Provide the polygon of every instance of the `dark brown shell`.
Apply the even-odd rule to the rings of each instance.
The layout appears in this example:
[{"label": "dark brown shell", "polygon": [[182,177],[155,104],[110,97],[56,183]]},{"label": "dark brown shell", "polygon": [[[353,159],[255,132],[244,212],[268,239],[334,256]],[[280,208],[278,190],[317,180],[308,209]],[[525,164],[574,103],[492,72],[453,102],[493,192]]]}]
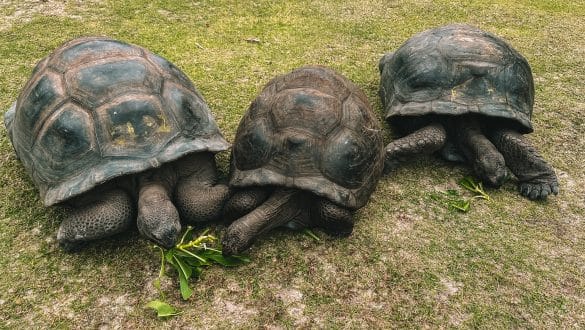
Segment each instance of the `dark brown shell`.
[{"label": "dark brown shell", "polygon": [[241,187],[260,185],[271,185],[291,187],[310,191],[330,199],[336,203],[354,209],[364,205],[380,177],[383,165],[383,146],[381,130],[365,95],[356,85],[334,71],[323,67],[304,67],[272,79],[253,102],[242,120],[238,129],[232,155],[231,185]]},{"label": "dark brown shell", "polygon": [[391,121],[396,117],[421,116],[428,114],[455,115],[474,113],[506,119],[516,123],[520,131],[527,133],[532,131],[531,117],[534,100],[534,86],[531,70],[525,58],[500,38],[489,33],[467,25],[454,24],[424,31],[407,40],[395,53],[388,54],[380,60],[381,82],[379,91],[386,114],[386,118]]},{"label": "dark brown shell", "polygon": [[63,45],[38,63],[14,106],[5,116],[5,123],[15,150],[39,190],[45,205],[51,205],[69,199],[113,178],[159,166],[192,152],[226,150],[229,146],[222,136],[205,101],[187,77],[173,64],[141,47],[106,38],[88,37],[73,40]]}]

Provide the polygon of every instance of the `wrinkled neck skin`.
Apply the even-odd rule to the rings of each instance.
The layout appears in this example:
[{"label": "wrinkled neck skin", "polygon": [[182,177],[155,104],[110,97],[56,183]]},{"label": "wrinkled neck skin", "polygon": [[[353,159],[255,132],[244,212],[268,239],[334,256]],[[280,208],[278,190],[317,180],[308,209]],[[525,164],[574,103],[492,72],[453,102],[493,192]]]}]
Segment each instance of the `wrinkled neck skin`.
[{"label": "wrinkled neck skin", "polygon": [[400,137],[407,135],[428,125],[434,123],[441,123],[448,133],[449,142],[454,142],[457,138],[457,132],[466,127],[474,127],[478,129],[487,136],[487,133],[496,129],[515,129],[515,126],[508,121],[497,118],[492,118],[485,116],[472,114],[460,115],[440,115],[430,114],[422,116],[415,116],[404,118],[397,118],[393,127],[397,132]]},{"label": "wrinkled neck skin", "polygon": [[295,189],[295,195],[294,199],[296,199],[291,206],[293,208],[297,206],[296,213],[289,221],[282,224],[281,226],[294,230],[301,230],[305,228],[314,226],[315,225],[311,220],[311,202],[315,199],[315,195],[311,193],[301,190]]},{"label": "wrinkled neck skin", "polygon": [[[277,211],[275,217],[270,226],[262,229],[260,235],[277,227],[284,227],[293,230],[300,230],[318,225],[316,220],[319,215],[315,210],[314,205],[316,201],[320,198],[311,192],[294,188],[266,187],[269,196],[267,206],[274,207]],[[268,216],[271,214],[262,214]]]},{"label": "wrinkled neck skin", "polygon": [[[441,124],[447,133],[446,141],[444,141],[440,151],[445,159],[456,161],[466,161],[473,169],[475,175],[488,185],[499,187],[509,178],[509,173],[503,156],[496,147],[488,138],[495,131],[510,129],[512,124],[504,119],[472,114],[451,116],[445,115],[433,115],[405,118],[396,122],[398,133],[411,134],[431,125]],[[410,143],[419,143],[417,140]]]},{"label": "wrinkled neck skin", "polygon": [[[178,194],[176,189],[180,180],[191,178],[195,178],[195,182],[202,188],[213,185],[216,177],[214,155],[210,153],[198,153],[188,155],[169,164],[165,164],[159,168],[138,174],[136,191],[138,191],[138,210],[137,225],[140,232],[153,241],[167,248],[172,247],[178,239],[181,229],[181,217],[176,205],[177,197],[185,197],[183,192]],[[194,195],[201,192],[193,191]]]},{"label": "wrinkled neck skin", "polygon": [[518,131],[518,125],[513,122],[513,121],[500,118],[495,118],[482,115],[472,114],[465,114],[467,115],[445,116],[435,116],[436,119],[443,124],[448,133],[448,138],[450,142],[455,142],[458,137],[458,132],[465,128],[470,128],[479,131],[486,137],[490,136],[493,131],[498,130],[511,130]]},{"label": "wrinkled neck skin", "polygon": [[489,127],[481,122],[483,118],[471,115],[472,116],[460,116],[449,119],[446,124],[452,140],[471,165],[476,175],[484,182],[494,187],[500,187],[509,177],[509,173],[504,159],[501,154],[484,133]]}]

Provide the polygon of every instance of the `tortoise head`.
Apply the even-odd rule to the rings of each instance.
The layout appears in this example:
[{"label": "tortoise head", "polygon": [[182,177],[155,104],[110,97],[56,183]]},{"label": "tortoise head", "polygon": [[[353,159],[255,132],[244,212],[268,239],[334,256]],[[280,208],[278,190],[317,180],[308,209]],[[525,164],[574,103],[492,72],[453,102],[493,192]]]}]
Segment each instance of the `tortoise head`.
[{"label": "tortoise head", "polygon": [[502,155],[498,153],[483,153],[474,160],[472,162],[474,171],[483,182],[489,185],[497,188],[504,184],[509,179],[510,175],[505,163],[505,161]]},{"label": "tortoise head", "polygon": [[179,239],[181,228],[179,213],[173,204],[170,199],[170,189],[160,182],[154,181],[155,182],[142,183],[140,188],[138,204],[138,208],[137,225],[140,233],[153,242],[165,248],[170,248],[174,246]]}]

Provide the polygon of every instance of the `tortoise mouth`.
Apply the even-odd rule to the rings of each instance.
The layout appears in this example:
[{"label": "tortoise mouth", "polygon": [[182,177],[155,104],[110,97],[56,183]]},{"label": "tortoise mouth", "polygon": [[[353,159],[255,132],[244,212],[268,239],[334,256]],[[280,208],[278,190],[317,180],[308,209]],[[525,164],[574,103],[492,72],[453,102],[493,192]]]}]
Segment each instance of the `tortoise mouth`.
[{"label": "tortoise mouth", "polygon": [[166,236],[158,238],[154,237],[149,237],[150,240],[154,243],[166,249],[170,249],[174,247],[178,239],[178,235],[166,235]]},{"label": "tortoise mouth", "polygon": [[503,169],[504,170],[499,170],[498,172],[488,176],[484,179],[488,185],[495,188],[499,188],[501,186],[506,182],[507,182],[510,177],[510,175],[507,170]]},{"label": "tortoise mouth", "polygon": [[176,244],[179,238],[180,234],[180,226],[169,225],[164,227],[163,226],[159,226],[153,230],[149,231],[145,229],[139,230],[141,234],[149,240],[157,245],[167,249],[173,248]]}]

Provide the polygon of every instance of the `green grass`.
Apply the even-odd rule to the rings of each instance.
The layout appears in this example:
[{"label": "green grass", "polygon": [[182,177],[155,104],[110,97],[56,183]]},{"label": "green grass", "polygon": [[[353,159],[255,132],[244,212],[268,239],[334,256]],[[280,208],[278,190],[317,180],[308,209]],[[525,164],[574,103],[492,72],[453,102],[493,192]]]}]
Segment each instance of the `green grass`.
[{"label": "green grass", "polygon": [[[585,326],[585,186],[585,123],[582,116],[585,110],[585,56],[583,45],[585,6],[579,1],[500,0],[486,1],[238,1],[140,1],[72,2],[3,1],[0,6],[0,109],[7,109],[19,93],[36,62],[68,39],[83,35],[106,35],[146,47],[172,61],[190,76],[208,102],[226,138],[232,142],[239,120],[258,91],[274,76],[305,64],[323,64],[338,70],[363,88],[381,120],[377,63],[383,53],[395,49],[411,35],[428,28],[452,22],[467,22],[502,36],[527,57],[534,71],[537,95],[533,120],[535,131],[529,138],[558,172],[562,193],[546,202],[531,202],[518,195],[512,182],[497,190],[488,190],[491,201],[475,201],[468,213],[450,212],[429,197],[435,191],[457,188],[457,181],[470,173],[470,169],[434,158],[420,158],[382,179],[369,204],[358,212],[354,235],[339,240],[320,233],[321,243],[298,233],[278,229],[259,240],[249,252],[252,263],[231,269],[212,267],[204,272],[189,301],[182,301],[176,281],[162,282],[169,301],[184,313],[164,321],[143,306],[159,296],[152,283],[158,278],[159,255],[134,231],[93,244],[79,253],[67,254],[57,248],[54,236],[59,224],[59,212],[42,207],[34,186],[15,157],[4,128],[0,128],[0,275],[0,328],[253,328],[279,326],[286,328],[451,328],[568,328]],[[225,175],[228,156],[222,153],[219,164]],[[259,44],[245,41],[253,37],[260,39]]]}]

